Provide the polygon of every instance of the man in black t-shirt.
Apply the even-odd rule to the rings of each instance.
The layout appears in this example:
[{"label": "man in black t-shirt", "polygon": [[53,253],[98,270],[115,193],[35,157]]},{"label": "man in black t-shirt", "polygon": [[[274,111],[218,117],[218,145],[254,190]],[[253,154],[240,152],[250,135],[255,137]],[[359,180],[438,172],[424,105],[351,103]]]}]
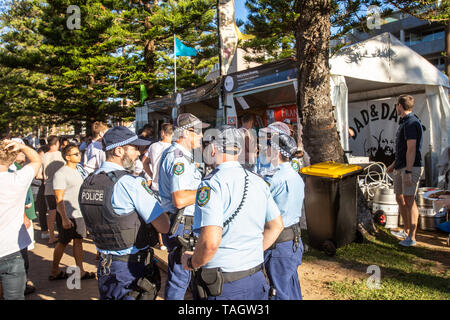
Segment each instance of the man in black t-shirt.
[{"label": "man in black t-shirt", "polygon": [[414,102],[414,97],[407,95],[401,95],[398,99],[396,105],[397,114],[400,116],[399,127],[396,135],[395,160],[387,169],[388,172],[393,172],[394,180],[394,191],[399,208],[399,212],[403,219],[404,223],[404,230],[390,232],[394,235],[403,239],[399,244],[403,246],[414,246],[416,243],[415,238],[419,214],[417,206],[415,202],[415,198],[420,178],[423,172],[423,168],[421,150],[423,135],[422,126],[419,119],[412,113]]}]

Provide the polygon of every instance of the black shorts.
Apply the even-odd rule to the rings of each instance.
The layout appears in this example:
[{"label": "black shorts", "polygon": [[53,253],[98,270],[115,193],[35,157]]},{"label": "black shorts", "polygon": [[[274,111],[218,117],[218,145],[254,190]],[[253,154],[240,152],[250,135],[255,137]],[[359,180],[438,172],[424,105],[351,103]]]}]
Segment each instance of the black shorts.
[{"label": "black shorts", "polygon": [[59,230],[58,237],[58,242],[64,244],[68,244],[71,240],[76,239],[82,239],[86,237],[86,226],[83,218],[69,218],[72,222],[74,226],[69,229],[64,229],[62,225],[62,219],[59,213],[57,213],[56,222]]},{"label": "black shorts", "polygon": [[47,204],[48,211],[52,210],[56,210],[57,209],[56,198],[54,195],[45,195],[45,199]]}]

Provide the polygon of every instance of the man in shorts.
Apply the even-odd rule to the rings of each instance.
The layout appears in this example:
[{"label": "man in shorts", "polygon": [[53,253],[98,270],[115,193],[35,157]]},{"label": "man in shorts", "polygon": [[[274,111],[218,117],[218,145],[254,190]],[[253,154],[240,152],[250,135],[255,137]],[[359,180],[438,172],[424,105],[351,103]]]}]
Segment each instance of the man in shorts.
[{"label": "man in shorts", "polygon": [[77,266],[79,267],[81,279],[88,279],[95,278],[95,273],[85,272],[83,266],[83,249],[82,242],[86,235],[86,227],[80,209],[78,198],[80,188],[83,182],[83,178],[77,168],[77,164],[81,161],[81,153],[75,144],[69,144],[62,150],[62,154],[67,164],[57,171],[54,176],[53,185],[57,206],[57,221],[60,231],[57,244],[54,251],[52,267],[49,280],[67,279],[67,273],[59,269],[59,264],[65,249],[68,243],[73,239],[73,254]]},{"label": "man in shorts", "polygon": [[56,216],[56,203],[55,196],[53,192],[53,177],[56,171],[63,167],[65,163],[59,150],[60,145],[59,140],[57,136],[52,135],[48,137],[47,142],[48,140],[49,151],[44,154],[42,158],[42,163],[44,180],[45,190],[44,192],[48,210],[47,225],[48,223],[49,238],[48,243],[51,244],[55,243],[57,240],[54,233],[54,228]]},{"label": "man in shorts", "polygon": [[421,151],[423,132],[421,122],[412,112],[414,104],[414,98],[409,95],[402,95],[397,99],[396,108],[397,113],[400,117],[399,126],[396,136],[396,146],[395,161],[388,167],[387,172],[393,172],[394,187],[394,191],[399,208],[399,212],[403,219],[404,223],[404,230],[396,231],[390,232],[396,236],[403,239],[399,244],[407,247],[416,245],[416,239],[415,239],[419,215],[417,206],[415,202],[415,197],[423,170]]}]

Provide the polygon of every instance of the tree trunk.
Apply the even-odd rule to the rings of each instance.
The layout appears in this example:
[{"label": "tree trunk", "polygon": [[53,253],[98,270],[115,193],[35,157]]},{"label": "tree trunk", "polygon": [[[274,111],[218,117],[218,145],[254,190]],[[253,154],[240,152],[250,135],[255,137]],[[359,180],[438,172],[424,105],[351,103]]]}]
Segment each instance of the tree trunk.
[{"label": "tree trunk", "polygon": [[[344,162],[344,155],[336,125],[330,94],[329,44],[331,25],[330,14],[332,0],[305,0],[296,2],[295,12],[300,14],[296,24],[295,35],[296,41],[298,72],[298,84],[297,103],[299,114],[303,128],[303,145],[311,160],[311,164],[327,161]],[[357,202],[358,230],[366,237],[368,233],[373,234],[375,230],[371,213],[361,191],[358,189]]]},{"label": "tree trunk", "polygon": [[297,21],[295,35],[296,41],[298,72],[298,87],[297,102],[299,114],[303,128],[303,143],[306,151],[311,158],[311,164],[326,161],[344,162],[343,150],[339,139],[330,96],[329,42],[331,25],[330,15],[332,0],[306,0],[298,1],[295,9],[300,15]]},{"label": "tree trunk", "polygon": [[450,79],[450,20],[449,20],[446,25],[445,38],[445,70],[446,74]]}]

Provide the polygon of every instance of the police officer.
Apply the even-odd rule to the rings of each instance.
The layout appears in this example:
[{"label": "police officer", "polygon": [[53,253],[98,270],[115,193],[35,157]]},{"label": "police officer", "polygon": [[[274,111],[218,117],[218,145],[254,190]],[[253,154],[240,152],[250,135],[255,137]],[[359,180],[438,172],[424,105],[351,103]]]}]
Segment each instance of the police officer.
[{"label": "police officer", "polygon": [[302,261],[303,249],[303,245],[300,236],[300,218],[302,213],[302,209],[304,196],[304,182],[300,176],[290,163],[290,160],[297,150],[297,145],[295,139],[285,134],[274,134],[269,141],[269,146],[271,157],[269,160],[276,169],[272,172],[264,177],[269,187],[272,195],[280,211],[285,228],[276,241],[264,254],[265,265],[271,284],[275,289],[275,295],[270,299],[277,300],[301,300],[302,298],[297,270]]},{"label": "police officer", "polygon": [[178,116],[177,121],[177,127],[174,134],[176,141],[167,149],[162,153],[159,174],[159,191],[163,207],[165,211],[170,213],[171,225],[170,234],[163,237],[163,241],[169,251],[168,262],[168,270],[165,294],[165,300],[183,300],[191,278],[190,272],[184,270],[181,264],[181,253],[187,248],[181,247],[180,240],[192,240],[193,233],[192,229],[196,191],[201,181],[202,176],[193,158],[193,151],[202,146],[202,129],[209,127],[209,124],[203,123],[196,117],[189,113],[183,113]]},{"label": "police officer", "polygon": [[134,133],[127,128],[121,126],[109,129],[103,137],[102,142],[106,156],[106,160],[96,172],[88,176],[80,189],[79,200],[82,213],[88,229],[100,254],[97,274],[100,299],[111,299],[140,300],[155,299],[160,286],[159,271],[154,263],[151,248],[152,242],[157,242],[157,232],[167,233],[169,229],[169,220],[154,194],[148,187],[144,179],[132,175],[136,161],[139,156],[138,146],[149,145],[149,141],[139,139]]},{"label": "police officer", "polygon": [[283,227],[280,213],[271,195],[267,184],[258,176],[244,169],[237,160],[243,146],[241,131],[229,126],[225,126],[220,129],[220,133],[204,151],[210,158],[214,159],[215,168],[202,182],[197,192],[194,219],[194,229],[199,231],[199,236],[194,251],[185,252],[182,259],[183,265],[186,270],[194,271],[195,276],[194,280],[199,297],[203,299],[267,300],[269,287],[268,282],[263,271],[263,251],[272,245],[280,233]]},{"label": "police officer", "polygon": [[271,156],[268,149],[268,142],[273,134],[277,134],[282,133],[290,135],[290,130],[287,124],[279,121],[277,121],[260,130],[258,134],[259,144],[258,143],[259,154],[256,163],[256,173],[263,177],[267,174],[275,169],[272,164],[269,160]]},{"label": "police officer", "polygon": [[[267,127],[260,130],[259,135],[259,155],[257,159],[256,166],[256,173],[263,177],[264,177],[275,169],[273,165],[268,159],[272,158],[272,155],[270,153],[270,149],[268,149],[268,142],[273,134],[283,134],[291,136],[291,131],[288,125],[283,122],[278,121],[271,124]],[[306,165],[304,159],[308,157],[306,153],[302,151],[303,155],[301,158],[294,156],[291,157],[290,163],[294,170],[300,173],[300,169]],[[296,151],[299,151],[298,147],[296,147]],[[299,123],[300,128],[303,127]]]}]

